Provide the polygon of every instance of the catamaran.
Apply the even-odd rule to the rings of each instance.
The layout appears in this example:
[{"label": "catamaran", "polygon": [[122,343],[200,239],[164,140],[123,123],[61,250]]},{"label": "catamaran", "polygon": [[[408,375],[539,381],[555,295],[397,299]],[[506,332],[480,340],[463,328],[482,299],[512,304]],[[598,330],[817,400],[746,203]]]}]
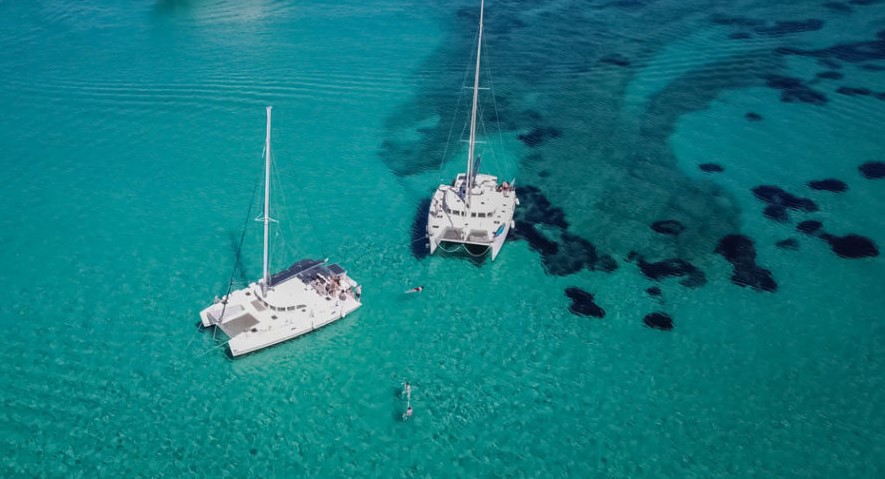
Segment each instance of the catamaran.
[{"label": "catamaran", "polygon": [[229,338],[227,342],[231,355],[237,357],[303,335],[342,318],[361,307],[361,287],[338,264],[330,264],[327,260],[301,259],[279,273],[270,275],[269,228],[272,221],[270,214],[271,134],[271,107],[267,107],[267,128],[264,152],[265,164],[264,213],[258,220],[263,222],[264,233],[263,246],[263,277],[242,289],[229,292],[199,313],[203,327],[214,326]]},{"label": "catamaran", "polygon": [[498,177],[478,172],[480,157],[474,157],[476,144],[477,110],[480,87],[480,66],[482,42],[484,1],[482,1],[480,12],[469,136],[466,172],[458,174],[450,184],[441,184],[433,194],[428,212],[427,233],[431,255],[439,248],[453,253],[463,247],[470,255],[481,256],[490,251],[492,260],[496,258],[511,228],[515,226],[513,219],[514,210],[518,202],[513,183],[498,182]]}]

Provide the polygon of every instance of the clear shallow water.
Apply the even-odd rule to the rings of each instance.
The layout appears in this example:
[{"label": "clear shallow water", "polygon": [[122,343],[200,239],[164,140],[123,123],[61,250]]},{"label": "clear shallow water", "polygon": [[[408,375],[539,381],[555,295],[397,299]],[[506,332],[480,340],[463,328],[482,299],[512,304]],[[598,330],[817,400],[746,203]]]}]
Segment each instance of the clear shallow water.
[{"label": "clear shallow water", "polygon": [[[682,2],[489,3],[488,48],[503,126],[504,151],[487,166],[537,188],[566,215],[569,229],[619,261],[614,273],[584,270],[565,275],[522,240],[509,243],[495,264],[414,256],[410,245],[416,209],[439,179],[458,170],[457,160],[438,168],[475,26],[473,3],[428,5],[381,2],[193,2],[82,6],[78,2],[3,3],[0,30],[4,114],[0,118],[4,202],[0,202],[0,277],[8,296],[0,310],[7,341],[0,356],[0,448],[3,476],[328,476],[876,477],[882,474],[883,414],[881,296],[882,258],[842,260],[823,241],[794,232],[797,221],[819,219],[832,234],[858,233],[885,245],[885,228],[878,214],[885,202],[885,184],[859,176],[857,165],[885,158],[881,142],[885,100],[836,93],[840,85],[882,90],[882,59],[839,63],[842,80],[813,80],[825,58],[776,54],[778,47],[810,49],[873,39],[885,26],[884,5],[843,4],[853,11],[840,13],[814,3],[693,5]],[[330,256],[344,263],[365,286],[366,308],[321,332],[236,361],[226,358],[210,334],[194,330],[198,310],[225,287],[252,186],[259,172],[265,104],[273,104],[280,228],[277,268],[303,256]],[[730,283],[731,266],[713,251],[722,235],[741,232],[756,241],[757,263],[772,270],[778,292],[759,292]],[[680,256],[704,270],[708,284],[691,289],[664,279],[660,301],[643,292],[652,284],[627,257],[632,250],[653,261]],[[767,220],[750,188],[771,183],[818,203],[818,213],[792,213],[790,225]],[[764,78],[774,74],[799,78],[828,97],[827,104],[785,103]],[[573,316],[563,289],[581,286],[607,311],[603,319]],[[754,30],[782,20],[823,19],[821,30],[770,36]],[[249,279],[260,273],[259,230],[250,230],[242,266]],[[642,317],[651,311],[667,311],[677,326],[668,333],[643,327]],[[396,392],[405,377],[413,382],[414,420],[399,422],[404,405]],[[847,193],[813,192],[804,183],[831,176],[847,182]],[[659,219],[677,219],[687,227],[676,239],[654,233],[647,225]],[[530,147],[516,137],[537,128],[554,128],[559,134]],[[793,236],[801,242],[798,252],[776,248],[774,242]],[[704,175],[697,164],[719,163],[726,171]],[[416,283],[428,286],[419,297],[399,294]],[[721,18],[739,16],[763,22],[741,26]],[[540,230],[558,241],[556,227]],[[749,110],[765,119],[748,123]]]}]

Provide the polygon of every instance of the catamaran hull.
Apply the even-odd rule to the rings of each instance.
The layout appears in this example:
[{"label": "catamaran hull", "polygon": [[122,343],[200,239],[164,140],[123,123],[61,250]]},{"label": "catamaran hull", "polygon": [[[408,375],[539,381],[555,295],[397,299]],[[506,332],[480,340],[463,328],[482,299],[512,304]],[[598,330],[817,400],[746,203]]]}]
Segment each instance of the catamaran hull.
[{"label": "catamaran hull", "polygon": [[[309,333],[342,319],[349,313],[343,312],[339,315],[335,315],[323,322],[313,322],[309,328],[299,329],[294,326],[288,331],[280,331],[273,334],[269,334],[257,342],[236,342],[232,339],[228,345],[232,356],[236,357],[251,353],[295,338]],[[354,307],[351,312],[356,309]]]},{"label": "catamaran hull", "polygon": [[[251,353],[295,338],[309,333],[342,319],[360,307],[360,303],[352,303],[334,307],[330,310],[314,313],[314,317],[295,318],[284,326],[265,331],[252,332],[248,335],[237,335],[229,337],[228,346],[231,356],[236,357]],[[207,309],[200,313],[201,321],[204,326],[211,326],[211,319]],[[223,328],[218,329],[224,333]],[[320,317],[327,314],[327,317]]]},{"label": "catamaran hull", "polygon": [[214,326],[230,339],[227,343],[232,357],[244,355],[311,332],[345,317],[361,306],[359,285],[337,264],[328,264],[324,261],[306,259],[295,263],[289,268],[272,276],[272,286],[263,289],[261,282],[251,283],[248,287],[233,291],[200,312],[201,324],[206,327]]},{"label": "catamaran hull", "polygon": [[459,249],[463,246],[468,253],[473,256],[479,256],[489,253],[493,262],[501,250],[505,242],[512,225],[509,224],[497,234],[491,242],[485,243],[443,240],[430,237],[428,243],[431,255],[434,254],[441,244],[446,244],[441,248],[445,251],[453,253],[453,249]]},{"label": "catamaran hull", "polygon": [[512,225],[512,221],[511,223],[506,225],[501,233],[497,235],[492,243],[490,250],[491,250],[491,257],[492,261],[494,261],[504,244]]}]

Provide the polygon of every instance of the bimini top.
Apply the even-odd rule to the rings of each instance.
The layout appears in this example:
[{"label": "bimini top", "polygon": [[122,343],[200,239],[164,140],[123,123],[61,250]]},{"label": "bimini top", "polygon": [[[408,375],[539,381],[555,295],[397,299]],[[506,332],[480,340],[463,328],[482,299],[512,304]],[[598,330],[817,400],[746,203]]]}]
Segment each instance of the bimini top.
[{"label": "bimini top", "polygon": [[298,277],[302,282],[307,283],[317,278],[317,276],[337,276],[347,272],[337,264],[331,264],[323,266],[328,260],[323,260],[303,259],[295,263],[288,268],[276,274],[271,277],[271,286],[285,281],[293,277]]},{"label": "bimini top", "polygon": [[286,269],[273,275],[270,282],[271,285],[278,284],[284,281],[325,263],[326,260],[303,259],[296,262]]}]

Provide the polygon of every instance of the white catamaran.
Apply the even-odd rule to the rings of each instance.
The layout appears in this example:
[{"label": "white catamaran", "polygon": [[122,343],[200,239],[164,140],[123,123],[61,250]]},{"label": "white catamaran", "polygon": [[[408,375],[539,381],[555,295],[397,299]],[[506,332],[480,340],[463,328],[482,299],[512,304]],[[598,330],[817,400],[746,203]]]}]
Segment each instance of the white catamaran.
[{"label": "white catamaran", "polygon": [[361,306],[360,287],[341,267],[326,260],[301,259],[285,270],[273,275],[269,271],[269,225],[271,221],[270,214],[271,132],[271,107],[267,107],[267,128],[265,150],[265,188],[263,216],[257,219],[263,222],[264,231],[263,274],[261,279],[240,290],[230,292],[199,313],[203,327],[215,326],[229,337],[228,345],[232,356],[238,356],[264,348],[310,332],[344,317]]},{"label": "white catamaran", "polygon": [[[452,184],[441,184],[433,194],[428,214],[427,233],[431,255],[439,247],[446,251],[455,251],[462,246],[472,255],[482,255],[491,250],[492,261],[496,258],[511,228],[515,226],[513,220],[514,208],[518,203],[514,186],[505,182],[499,184],[496,176],[478,173],[479,157],[474,158],[476,138],[478,96],[480,88],[480,65],[482,42],[484,1],[481,1],[472,104],[466,172],[457,175]],[[442,244],[450,244],[455,247],[449,250]]]}]

